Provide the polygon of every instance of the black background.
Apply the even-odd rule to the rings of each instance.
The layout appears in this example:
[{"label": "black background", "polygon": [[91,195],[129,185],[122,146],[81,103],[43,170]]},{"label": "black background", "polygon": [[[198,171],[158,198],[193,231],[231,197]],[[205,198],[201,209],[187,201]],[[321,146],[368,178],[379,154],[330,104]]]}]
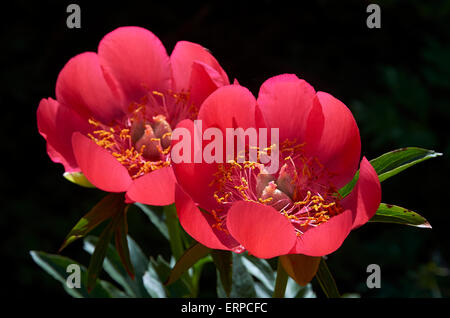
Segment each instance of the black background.
[{"label": "black background", "polygon": [[[450,151],[448,121],[450,117],[449,95],[450,89],[450,1],[377,1],[381,8],[382,29],[369,29],[366,25],[368,1],[315,1],[311,3],[279,1],[174,2],[149,0],[144,2],[131,1],[111,2],[75,1],[81,8],[81,29],[68,29],[66,25],[66,7],[71,2],[57,1],[24,2],[17,1],[2,10],[2,70],[0,79],[1,131],[1,199],[0,222],[2,239],[1,258],[8,284],[7,293],[12,296],[68,297],[58,282],[52,279],[33,263],[28,251],[39,250],[55,253],[69,230],[104,194],[97,190],[81,188],[62,178],[63,168],[49,159],[45,150],[45,140],[37,133],[36,110],[41,98],[53,97],[57,75],[69,58],[84,51],[96,51],[98,43],[105,34],[120,26],[133,25],[145,27],[157,35],[170,53],[178,40],[186,40],[199,43],[211,50],[231,79],[236,78],[256,95],[261,84],[269,77],[284,73],[295,73],[319,90],[328,92],[343,101],[353,112],[360,128],[362,140],[362,154],[370,159],[390,150],[407,146],[419,146],[443,152],[445,156],[422,163],[383,183],[383,201],[410,208],[426,217],[433,226],[432,230],[393,225],[371,223],[351,233],[340,250],[328,257],[328,262],[342,293],[357,293],[364,297],[450,297],[450,280],[447,267],[450,261],[448,183],[450,167],[447,155]],[[148,255],[169,255],[169,247],[142,213],[132,212],[129,219],[130,235],[134,237]],[[378,263],[382,270],[382,289],[370,290],[365,286],[367,264]],[[212,266],[206,268],[201,284],[202,297],[214,297],[215,272]],[[76,242],[62,253],[86,264],[89,258],[82,248],[82,242]]]}]

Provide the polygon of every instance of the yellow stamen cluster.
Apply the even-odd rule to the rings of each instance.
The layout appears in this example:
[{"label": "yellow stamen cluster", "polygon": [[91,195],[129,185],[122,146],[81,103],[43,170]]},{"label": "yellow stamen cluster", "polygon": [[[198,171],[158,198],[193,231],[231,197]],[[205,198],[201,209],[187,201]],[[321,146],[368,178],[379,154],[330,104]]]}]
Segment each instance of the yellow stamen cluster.
[{"label": "yellow stamen cluster", "polygon": [[[95,130],[87,135],[99,146],[107,150],[129,171],[132,178],[136,178],[150,172],[170,165],[170,160],[148,161],[142,156],[146,145],[144,145],[138,149],[131,145],[131,137],[129,128],[121,128],[117,125],[116,127],[103,127],[103,129]],[[92,118],[88,122],[95,127],[101,127],[104,125]],[[158,149],[163,155],[167,155],[170,150],[170,146],[166,149]],[[137,108],[138,112],[141,108]]]}]

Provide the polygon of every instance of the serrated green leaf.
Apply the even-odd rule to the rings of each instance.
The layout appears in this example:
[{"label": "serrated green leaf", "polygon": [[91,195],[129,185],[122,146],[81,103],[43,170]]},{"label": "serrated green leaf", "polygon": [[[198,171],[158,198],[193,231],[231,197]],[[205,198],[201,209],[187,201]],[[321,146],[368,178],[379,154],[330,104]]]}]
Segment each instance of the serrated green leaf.
[{"label": "serrated green leaf", "polygon": [[169,276],[165,284],[167,286],[173,283],[179,279],[183,274],[197,262],[204,257],[206,257],[212,250],[199,243],[197,243],[185,251],[183,255],[181,256],[171,271]]},{"label": "serrated green leaf", "polygon": [[427,220],[423,217],[417,213],[408,209],[403,208],[399,206],[389,204],[381,203],[376,213],[369,221],[370,222],[395,223],[424,228],[431,228],[431,226]]},{"label": "serrated green leaf", "polygon": [[319,264],[319,268],[318,268],[316,276],[315,276],[327,298],[340,298],[340,295],[338,290],[334,279],[326,264],[325,260],[322,258]]},{"label": "serrated green leaf", "polygon": [[99,225],[108,219],[122,212],[125,207],[123,194],[108,194],[87,213],[86,215],[81,218],[66,237],[59,251],[60,252],[66,247],[70,244],[76,240],[85,236]]},{"label": "serrated green leaf", "polygon": [[[52,277],[62,283],[65,291],[73,297],[80,298],[101,298],[122,297],[126,297],[128,296],[108,282],[100,280],[90,292],[88,292],[86,283],[87,271],[84,266],[69,258],[59,255],[49,254],[44,252],[30,251],[33,260],[38,265]],[[81,277],[80,281],[81,285],[80,288],[69,288],[66,283],[68,278],[71,273],[67,271],[68,266],[73,264],[80,266]]]},{"label": "serrated green leaf", "polygon": [[[377,173],[381,182],[416,164],[431,158],[433,158],[443,155],[432,150],[415,147],[408,147],[395,150],[384,154],[369,161]],[[359,177],[359,169],[353,178],[349,183],[339,190],[340,195],[343,197],[347,196],[352,190],[356,183]]]},{"label": "serrated green leaf", "polygon": [[211,253],[212,258],[216,267],[221,284],[226,296],[229,297],[232,287],[232,254],[230,251],[218,250],[213,250]]}]

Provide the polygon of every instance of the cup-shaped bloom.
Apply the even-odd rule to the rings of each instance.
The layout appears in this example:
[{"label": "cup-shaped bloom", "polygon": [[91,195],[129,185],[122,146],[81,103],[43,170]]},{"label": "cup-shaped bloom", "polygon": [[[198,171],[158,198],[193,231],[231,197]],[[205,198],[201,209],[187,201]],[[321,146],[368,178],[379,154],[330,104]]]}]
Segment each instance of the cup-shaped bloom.
[{"label": "cup-shaped bloom", "polygon": [[53,161],[64,165],[66,173],[81,172],[95,186],[107,192],[126,192],[127,200],[156,205],[173,204],[175,184],[170,157],[170,138],[173,126],[185,118],[194,119],[203,100],[218,87],[229,84],[228,77],[214,57],[200,45],[184,41],[178,42],[170,57],[158,38],[148,30],[138,27],[121,27],[109,33],[100,41],[97,52],[85,52],[70,59],[59,74],[56,84],[56,99],[42,99],[37,110],[38,131],[47,140],[47,153]]},{"label": "cup-shaped bloom", "polygon": [[[240,252],[246,250],[257,257],[266,258],[290,254],[302,254],[312,256],[321,256],[329,254],[339,248],[351,230],[364,224],[375,214],[381,199],[381,189],[377,174],[365,157],[360,161],[361,142],[358,127],[349,109],[341,102],[329,94],[315,91],[311,85],[293,75],[286,74],[271,78],[262,85],[257,101],[245,87],[233,85],[220,88],[208,97],[202,105],[198,117],[202,124],[201,129],[189,120],[181,121],[177,127],[199,134],[213,127],[224,134],[216,134],[216,145],[231,145],[229,149],[236,150],[231,157],[229,151],[223,151],[223,161],[180,162],[173,165],[178,182],[175,202],[181,224],[192,237],[210,248]],[[351,194],[343,199],[337,191],[350,181],[359,167],[360,171],[358,181]],[[230,140],[225,132],[230,128],[240,128],[247,133],[252,126],[259,136],[252,143],[248,134],[237,134]],[[208,138],[200,143],[191,141],[191,154],[207,149],[213,138]],[[238,151],[239,138],[247,146]],[[270,157],[271,162],[263,162],[262,157]],[[273,143],[275,133],[279,134],[277,142]],[[173,146],[183,142],[174,140]],[[251,154],[252,150],[256,151],[256,156]]]}]

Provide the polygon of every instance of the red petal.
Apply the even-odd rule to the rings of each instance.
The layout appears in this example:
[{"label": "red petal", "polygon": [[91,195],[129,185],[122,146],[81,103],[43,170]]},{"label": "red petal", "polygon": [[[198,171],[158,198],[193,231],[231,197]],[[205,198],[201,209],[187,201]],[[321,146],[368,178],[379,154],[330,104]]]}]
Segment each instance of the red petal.
[{"label": "red petal", "polygon": [[241,128],[246,129],[250,127],[255,127],[255,111],[256,101],[254,97],[248,89],[242,86],[234,85],[230,85],[219,88],[204,101],[199,112],[198,119],[203,121],[203,128],[212,127],[220,128],[224,133],[227,128]]},{"label": "red petal", "polygon": [[303,80],[299,79],[294,74],[285,74],[273,77],[264,82],[260,89],[257,103],[265,119],[267,125],[272,128],[279,128],[280,143],[287,139],[291,140],[295,139],[300,143],[305,142],[305,136],[308,118],[313,106],[313,100],[315,92],[313,87]]},{"label": "red petal", "polygon": [[127,194],[128,198],[136,202],[151,205],[156,205],[160,206],[167,205],[174,203],[175,181],[175,177],[171,167],[166,167],[154,171],[147,174],[134,180],[130,188],[128,189]]},{"label": "red petal", "polygon": [[100,63],[106,72],[111,75],[115,79],[122,89],[126,97],[126,104],[133,102],[137,102],[149,92],[155,91],[164,92],[170,88],[170,64],[168,55],[164,47],[158,38],[152,33],[144,28],[136,27],[121,27],[106,35],[101,41],[99,45],[98,52]]},{"label": "red petal", "polygon": [[270,258],[281,255],[287,254],[293,247],[296,241],[296,235],[293,227],[287,219],[272,207],[253,202],[239,201],[233,204],[227,214],[227,227],[231,235],[248,250],[249,253],[260,258]]},{"label": "red petal", "polygon": [[114,119],[118,119],[123,115],[122,104],[119,93],[116,89],[112,90],[105,80],[104,74],[100,67],[97,54],[90,52],[85,52],[70,59],[59,74],[56,85],[56,97],[59,102],[73,109],[83,117],[87,119],[91,117],[108,124]]},{"label": "red petal", "polygon": [[212,227],[216,222],[210,214],[200,211],[190,197],[177,185],[175,192],[175,197],[177,213],[181,224],[188,234],[194,238],[195,240],[212,249],[232,250],[240,245],[229,235],[222,231]]},{"label": "red petal", "polygon": [[359,178],[352,192],[342,201],[342,205],[346,208],[352,210],[355,216],[353,223],[353,228],[356,228],[364,224],[373,217],[379,207],[381,200],[381,187],[378,176],[374,169],[367,159],[364,156],[360,164],[360,169]]},{"label": "red petal", "polygon": [[194,62],[199,62],[209,67],[213,73],[217,74],[217,76],[224,85],[230,84],[227,75],[214,57],[204,48],[198,44],[185,41],[179,41],[176,45],[170,57],[174,82],[174,90],[178,92],[183,90],[188,92],[194,85],[191,86],[191,71]]},{"label": "red petal", "polygon": [[[215,179],[214,174],[217,170],[217,164],[214,163],[208,164],[203,161],[202,163],[194,163],[194,153],[197,149],[194,143],[194,123],[190,120],[184,120],[179,123],[176,129],[187,129],[191,137],[190,143],[191,155],[189,162],[182,162],[178,163],[172,162],[172,166],[178,183],[193,199],[197,203],[203,208],[207,210],[211,210],[217,208],[218,204],[214,198],[215,187],[209,186]],[[181,141],[173,141],[172,148],[172,154],[174,149],[174,145]]]},{"label": "red petal", "polygon": [[133,182],[126,168],[122,165],[106,150],[98,145],[90,139],[78,132],[75,132],[72,137],[72,144],[76,160],[82,172],[90,182],[98,188],[108,192],[125,192]]},{"label": "red petal", "polygon": [[72,172],[80,170],[73,154],[71,141],[73,132],[78,131],[85,133],[89,131],[90,127],[88,123],[77,114],[67,107],[63,106],[53,99],[49,98],[50,99],[42,99],[37,110],[37,123],[39,132],[47,140],[47,151],[52,161],[63,164],[66,172]]},{"label": "red petal", "polygon": [[[331,180],[338,189],[351,180],[357,170],[361,149],[361,144],[359,132],[355,119],[349,109],[341,102],[329,94],[322,92],[318,92],[314,100],[315,106],[322,109],[323,117],[323,128],[320,140],[314,146],[314,150],[309,152],[313,155],[316,156],[319,160],[328,170],[337,176]],[[314,131],[315,127],[310,125],[307,129]]]},{"label": "red petal", "polygon": [[289,254],[302,254],[310,256],[321,256],[329,254],[337,250],[341,245],[352,229],[353,218],[353,214],[351,210],[347,210],[333,217],[325,223],[308,230],[298,238],[295,246]]},{"label": "red petal", "polygon": [[200,107],[206,98],[218,88],[229,84],[227,79],[222,78],[218,72],[211,67],[206,64],[198,62],[193,62],[192,67],[190,82],[190,99],[192,103],[198,107]]}]

